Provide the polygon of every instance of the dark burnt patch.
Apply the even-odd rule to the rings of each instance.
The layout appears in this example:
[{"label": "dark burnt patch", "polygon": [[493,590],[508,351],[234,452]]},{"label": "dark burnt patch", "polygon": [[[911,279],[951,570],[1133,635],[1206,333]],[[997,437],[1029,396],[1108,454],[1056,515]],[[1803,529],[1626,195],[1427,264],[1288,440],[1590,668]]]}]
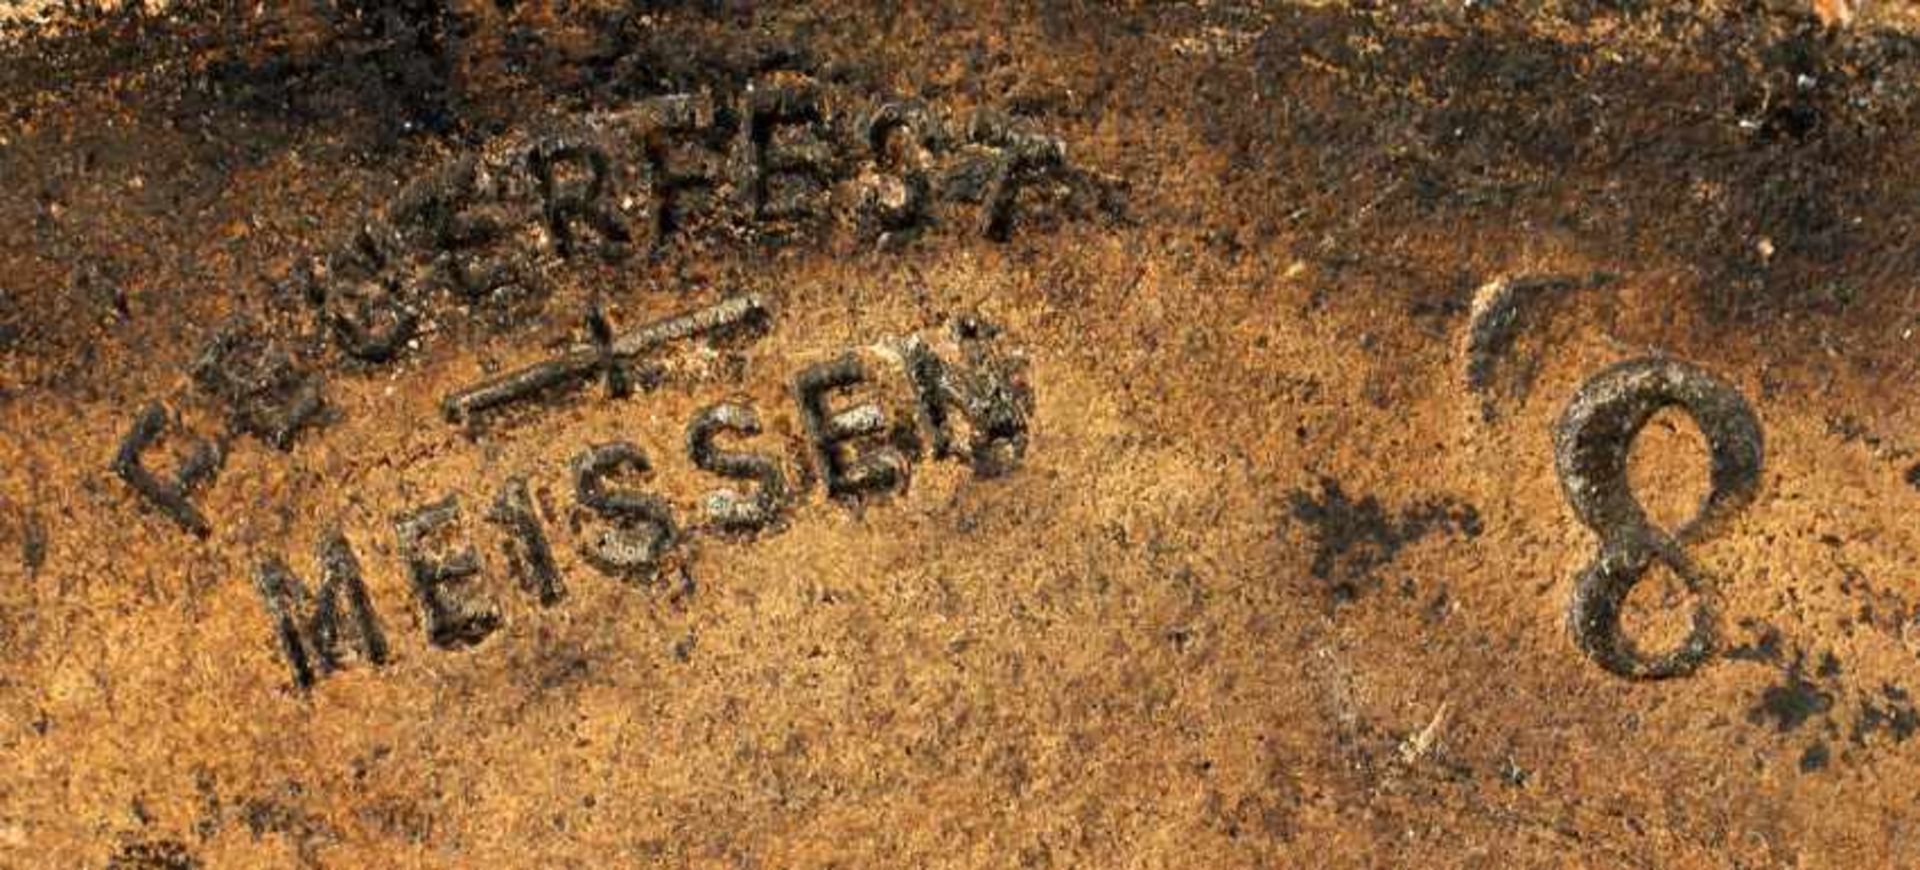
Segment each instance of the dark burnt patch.
[{"label": "dark burnt patch", "polygon": [[1848,669],[1832,650],[1814,653],[1770,624],[1749,619],[1739,623],[1750,639],[1727,650],[1726,659],[1764,665],[1777,673],[1773,682],[1759,691],[1746,711],[1747,722],[1780,735],[1807,735],[1800,762],[1803,773],[1825,769],[1833,759],[1858,760],[1875,751],[1876,746],[1903,744],[1920,731],[1920,713],[1909,690],[1895,683],[1884,681],[1872,689],[1847,681]]},{"label": "dark burnt patch", "polygon": [[37,511],[28,510],[22,518],[22,562],[29,576],[36,575],[46,561],[48,542],[46,525]]},{"label": "dark burnt patch", "polygon": [[202,866],[198,859],[180,842],[172,840],[154,840],[125,844],[110,857],[106,866],[110,870],[195,870]]},{"label": "dark burnt patch", "polygon": [[1351,600],[1380,582],[1374,576],[1376,569],[1391,562],[1405,546],[1432,534],[1445,534],[1476,538],[1482,529],[1477,508],[1451,497],[1437,497],[1391,510],[1372,494],[1354,501],[1336,479],[1321,477],[1318,495],[1300,488],[1289,495],[1292,518],[1305,526],[1314,541],[1313,576],[1325,582],[1336,603]]},{"label": "dark burnt patch", "polygon": [[1748,721],[1756,725],[1771,722],[1776,731],[1783,733],[1797,729],[1812,719],[1823,716],[1834,707],[1834,695],[1806,678],[1802,657],[1797,657],[1786,668],[1779,683],[1765,688],[1748,713]]},{"label": "dark burnt patch", "polygon": [[1832,713],[1844,691],[1839,679],[1843,669],[1838,657],[1830,651],[1821,654],[1809,665],[1810,652],[1772,624],[1752,619],[1742,619],[1738,626],[1750,636],[1747,641],[1728,649],[1724,656],[1729,660],[1756,663],[1777,671],[1778,679],[1758,694],[1746,712],[1747,722],[1757,726],[1770,725],[1776,733],[1794,732],[1811,721],[1821,722],[1822,730],[1833,732]]},{"label": "dark burnt patch", "polygon": [[[1673,263],[1699,276],[1693,289],[1717,324],[1776,326],[1769,318],[1789,312],[1870,318],[1864,288],[1899,285],[1920,263],[1910,208],[1920,148],[1909,135],[1920,100],[1920,42],[1901,33],[1856,31],[1837,39],[1802,10],[1789,13],[1754,4],[1718,13],[1679,4],[1564,8],[1529,4],[1355,4],[1355,8],[1292,6],[1276,10],[1251,49],[1202,73],[1190,114],[1208,140],[1233,156],[1226,185],[1263,224],[1291,229],[1321,264],[1415,298],[1446,292],[1437,276],[1464,262],[1499,267],[1539,232],[1572,241],[1604,264]],[[1582,36],[1582,23],[1608,17],[1609,37]]]},{"label": "dark burnt patch", "polygon": [[1753,635],[1750,640],[1729,649],[1724,656],[1730,660],[1777,664],[1783,661],[1783,651],[1784,637],[1778,628],[1749,619],[1742,619],[1739,625]]},{"label": "dark burnt patch", "polygon": [[304,787],[298,783],[288,782],[273,793],[255,795],[237,801],[233,808],[251,836],[256,840],[275,837],[283,838],[290,844],[304,866],[318,865],[318,849],[324,842],[338,838],[339,832],[326,818],[305,808],[309,798]]},{"label": "dark burnt patch", "polygon": [[399,0],[395,3],[348,0],[308,15],[289,14],[271,29],[219,52],[202,75],[196,78],[181,105],[184,120],[220,107],[235,110],[250,123],[268,128],[297,128],[319,123],[350,124],[360,145],[385,151],[412,134],[450,134],[457,127],[459,97],[455,67],[461,29],[451,8],[442,0]]},{"label": "dark burnt patch", "polygon": [[1799,767],[1802,773],[1812,773],[1825,769],[1831,760],[1831,751],[1824,741],[1815,741],[1803,752],[1799,761]]},{"label": "dark burnt patch", "polygon": [[1920,730],[1920,712],[1916,711],[1911,693],[1890,683],[1881,685],[1879,693],[1863,695],[1859,715],[1852,730],[1852,740],[1859,745],[1865,745],[1875,734],[1883,734],[1894,743],[1903,743]]}]

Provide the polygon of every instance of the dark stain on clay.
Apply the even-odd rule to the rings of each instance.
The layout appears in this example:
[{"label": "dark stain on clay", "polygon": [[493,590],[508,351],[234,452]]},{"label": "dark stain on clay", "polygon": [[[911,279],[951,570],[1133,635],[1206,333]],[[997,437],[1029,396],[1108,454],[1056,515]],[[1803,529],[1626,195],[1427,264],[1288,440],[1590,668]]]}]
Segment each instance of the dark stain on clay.
[{"label": "dark stain on clay", "polygon": [[1826,768],[1831,759],[1831,751],[1824,741],[1816,741],[1804,751],[1799,761],[1799,768],[1804,773],[1812,773]]},{"label": "dark stain on clay", "polygon": [[[1751,4],[1711,22],[1672,4],[1626,11],[1615,4],[1561,4],[1551,13],[1536,4],[1362,4],[1286,6],[1273,12],[1253,45],[1251,70],[1235,59],[1202,76],[1189,111],[1206,136],[1239,159],[1231,184],[1260,192],[1246,207],[1333,240],[1312,253],[1332,266],[1420,299],[1445,289],[1397,279],[1430,268],[1408,236],[1445,232],[1457,249],[1479,247],[1473,227],[1532,225],[1564,232],[1601,263],[1640,263],[1656,257],[1684,264],[1701,277],[1690,289],[1714,316],[1703,328],[1791,329],[1773,317],[1790,311],[1837,317],[1864,328],[1892,303],[1852,291],[1889,270],[1911,270],[1920,254],[1906,239],[1905,186],[1886,183],[1914,165],[1914,141],[1888,132],[1908,128],[1920,106],[1920,39],[1887,30],[1834,40],[1800,4]],[[1604,58],[1592,43],[1559,35],[1591,19],[1664,34]],[[1367,202],[1366,233],[1351,232],[1355,202]]]},{"label": "dark stain on clay", "polygon": [[46,527],[38,513],[29,511],[22,520],[23,526],[22,556],[24,565],[29,575],[35,575],[44,564],[46,559],[48,541]]},{"label": "dark stain on clay", "polygon": [[1779,628],[1749,619],[1741,619],[1740,627],[1754,634],[1754,639],[1727,650],[1724,657],[1730,660],[1777,664],[1783,661],[1783,650],[1784,638]]},{"label": "dark stain on clay", "polygon": [[1756,726],[1771,723],[1776,733],[1795,731],[1812,719],[1828,717],[1834,709],[1839,690],[1838,680],[1843,666],[1831,651],[1822,654],[1810,678],[1807,668],[1808,651],[1791,640],[1776,626],[1750,618],[1740,620],[1739,626],[1751,635],[1750,640],[1727,650],[1725,659],[1761,664],[1779,670],[1779,680],[1762,691],[1747,712],[1747,720]]},{"label": "dark stain on clay", "polygon": [[156,840],[126,844],[107,861],[107,870],[198,870],[202,865],[181,843],[171,840]]},{"label": "dark stain on clay", "polygon": [[238,108],[265,122],[289,116],[310,123],[344,115],[360,115],[374,122],[368,129],[379,132],[369,143],[390,148],[402,136],[421,132],[452,133],[457,121],[458,90],[454,74],[459,25],[445,0],[345,0],[319,16],[309,26],[325,35],[306,52],[275,45],[262,51],[231,53],[210,65],[201,95]]},{"label": "dark stain on clay", "polygon": [[1874,733],[1884,732],[1896,743],[1903,743],[1920,730],[1920,712],[1916,711],[1910,692],[1888,682],[1882,685],[1879,696],[1868,695],[1863,698],[1859,716],[1854,725],[1851,736],[1855,744],[1863,746]]},{"label": "dark stain on clay", "polygon": [[[1810,773],[1827,768],[1837,752],[1846,761],[1875,744],[1877,734],[1894,744],[1903,744],[1920,731],[1920,714],[1908,689],[1883,681],[1877,690],[1854,690],[1841,680],[1848,671],[1836,654],[1829,650],[1813,656],[1801,645],[1786,638],[1777,627],[1749,618],[1738,623],[1752,639],[1725,652],[1726,659],[1761,664],[1779,670],[1779,680],[1762,690],[1746,713],[1751,725],[1770,726],[1776,735],[1800,731],[1809,724],[1826,737],[1817,737],[1803,749],[1799,769]],[[1837,751],[1828,741],[1846,741]]]},{"label": "dark stain on clay", "polygon": [[1289,497],[1292,518],[1307,526],[1316,542],[1311,571],[1315,577],[1327,582],[1335,601],[1344,602],[1356,598],[1363,589],[1375,585],[1374,570],[1392,561],[1404,546],[1434,533],[1476,538],[1482,530],[1481,519],[1475,506],[1449,497],[1437,497],[1403,507],[1396,516],[1373,494],[1354,501],[1335,478],[1321,477],[1318,497],[1304,489],[1294,490]]},{"label": "dark stain on clay", "polygon": [[1757,725],[1771,720],[1777,732],[1783,733],[1797,729],[1814,717],[1826,715],[1834,707],[1834,695],[1805,678],[1803,657],[1798,656],[1787,668],[1780,682],[1765,689],[1755,704],[1748,712],[1748,721]]}]

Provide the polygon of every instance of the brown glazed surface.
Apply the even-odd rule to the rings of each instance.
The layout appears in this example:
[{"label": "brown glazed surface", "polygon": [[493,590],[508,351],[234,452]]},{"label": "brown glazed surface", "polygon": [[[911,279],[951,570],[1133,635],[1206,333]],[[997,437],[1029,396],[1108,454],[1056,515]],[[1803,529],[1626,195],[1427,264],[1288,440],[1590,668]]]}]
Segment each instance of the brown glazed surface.
[{"label": "brown glazed surface", "polygon": [[[1039,3],[172,3],[11,24],[0,55],[0,867],[1852,868],[1920,863],[1920,526],[1920,340],[1920,41],[1902,4],[1855,5],[1843,30],[1792,2]],[[1756,485],[1675,543],[1689,572],[1651,558],[1621,607],[1626,636],[1653,653],[1682,643],[1702,595],[1713,616],[1711,656],[1682,677],[1628,680],[1590,660],[1568,626],[1577,581],[1613,539],[1577,517],[1555,462],[1555,428],[1584,383],[1616,363],[1657,356],[1683,361],[1743,396],[1765,438]],[[1652,530],[1680,530],[1709,498],[1710,429],[1667,407],[1629,445],[1626,476]],[[688,424],[723,401],[751,408],[759,432],[716,442],[772,461],[787,490],[769,525],[727,532],[703,519],[711,490],[760,488],[699,467]],[[340,534],[385,645],[371,656],[343,594],[333,669],[283,580],[321,587],[320,546]],[[472,419],[442,405],[465,387],[558,359],[554,385]],[[621,337],[681,313],[756,309],[735,327]],[[202,535],[159,502],[200,443],[208,460],[177,495],[205,522]],[[465,189],[499,197],[492,224],[433,211]],[[602,487],[575,480],[588,450],[627,441],[649,469],[607,452]],[[947,385],[945,427],[916,414],[919,384]],[[864,380],[807,407],[849,351]],[[126,441],[153,403],[163,407],[152,446]],[[516,521],[494,507],[516,478],[526,485]],[[619,529],[591,506],[619,500],[636,510]],[[929,353],[951,378],[909,376]],[[448,573],[468,547],[478,572]]]}]

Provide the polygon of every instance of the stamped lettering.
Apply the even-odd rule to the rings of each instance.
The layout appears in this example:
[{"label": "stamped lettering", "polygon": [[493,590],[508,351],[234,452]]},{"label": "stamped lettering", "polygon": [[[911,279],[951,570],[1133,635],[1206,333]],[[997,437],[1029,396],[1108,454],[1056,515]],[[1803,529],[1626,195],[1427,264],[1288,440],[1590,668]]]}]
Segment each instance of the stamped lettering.
[{"label": "stamped lettering", "polygon": [[703,499],[706,521],[719,529],[736,532],[752,532],[766,527],[778,520],[780,511],[787,498],[788,483],[775,456],[723,449],[715,443],[724,432],[728,437],[741,438],[759,435],[762,430],[759,415],[749,406],[732,402],[724,402],[701,409],[688,424],[686,440],[690,457],[698,468],[731,480],[756,482],[757,486],[750,495],[731,488],[721,488],[708,492]]},{"label": "stamped lettering", "polygon": [[534,594],[541,606],[551,606],[566,598],[566,588],[553,554],[549,538],[536,511],[525,477],[515,476],[506,482],[486,518],[503,528],[507,535],[503,545],[513,573],[522,588]]},{"label": "stamped lettering", "polygon": [[409,576],[425,616],[429,639],[436,647],[455,648],[478,644],[500,626],[499,610],[474,583],[482,568],[475,548],[459,538],[460,505],[457,494],[396,517],[394,527]]},{"label": "stamped lettering", "polygon": [[617,476],[646,476],[653,468],[643,449],[629,442],[622,441],[591,447],[577,456],[572,463],[576,497],[581,511],[575,516],[582,525],[588,515],[596,516],[603,525],[582,535],[581,552],[588,562],[608,574],[641,584],[652,580],[664,556],[676,542],[677,533],[671,507],[660,497],[631,487],[613,487],[610,482]]},{"label": "stamped lettering", "polygon": [[[641,402],[687,371],[686,389],[762,370],[747,354],[777,327],[778,291],[721,291],[647,322],[616,324],[605,301],[633,302],[610,282],[632,268],[656,282],[665,269],[719,245],[861,245],[892,252],[932,232],[995,243],[1066,220],[1118,216],[1122,189],[1116,181],[1073,165],[1062,140],[987,107],[956,114],[933,102],[862,95],[797,72],[771,69],[724,88],[641,97],[623,106],[509,131],[423,172],[384,204],[270,281],[270,310],[240,314],[210,330],[171,405],[195,419],[223,416],[225,430],[201,437],[158,400],[140,410],[109,466],[142,499],[193,536],[218,537],[221,525],[195,504],[245,435],[294,464],[362,401],[370,382],[444,364],[450,336],[512,337],[509,363],[443,394],[438,409],[459,434],[451,449],[485,449],[535,430],[545,415],[606,401]],[[1033,406],[1021,355],[985,320],[961,317],[940,334],[913,334],[776,364],[771,374],[788,400],[771,406],[716,394],[680,423],[681,445],[625,440],[572,446],[569,456],[390,515],[399,572],[422,614],[427,646],[443,650],[481,649],[508,621],[502,596],[517,586],[541,612],[569,601],[574,561],[643,592],[671,570],[691,592],[694,536],[742,546],[786,530],[816,491],[824,502],[851,509],[906,494],[916,462],[963,462],[981,479],[1012,474],[1026,457]],[[280,554],[261,557],[252,578],[296,687],[315,688],[350,657],[380,666],[405,647],[388,640],[358,558],[337,529],[321,545],[319,590],[313,594]],[[674,504],[649,482],[676,473],[703,477],[688,505]],[[575,335],[543,338],[520,332],[521,324],[557,322]],[[551,491],[572,495],[568,505],[546,504]]]},{"label": "stamped lettering", "polygon": [[[507,621],[481,550],[498,553],[512,582],[544,610],[564,606],[571,594],[563,547],[594,573],[646,593],[674,589],[676,599],[693,590],[689,539],[702,535],[733,546],[783,532],[813,488],[827,504],[855,505],[904,492],[915,462],[961,462],[983,480],[1017,471],[1029,444],[1033,400],[1021,353],[1008,349],[1000,328],[970,316],[931,336],[914,335],[793,365],[789,406],[763,409],[733,398],[702,404],[684,423],[684,456],[627,439],[584,445],[567,459],[513,473],[491,490],[456,492],[393,517],[400,568],[421,610],[429,646],[443,650],[480,649]],[[606,376],[611,360],[633,365],[679,342],[762,334],[774,328],[773,312],[756,296],[737,294],[627,331],[598,330],[593,343],[457,392],[443,403],[458,430],[480,439],[515,433],[474,430],[486,412],[531,398],[564,383],[584,383]],[[339,665],[347,643],[366,661],[382,664],[392,656],[350,548],[335,532],[320,556],[325,580],[316,602],[277,556],[263,561],[254,581],[273,620],[273,632],[300,688],[312,688]],[[661,496],[652,484],[659,474],[696,474],[717,478],[684,508]],[[462,501],[486,497],[485,536],[465,526]],[[783,450],[772,437],[771,417],[801,438]],[[556,509],[537,496],[552,487],[571,493],[571,504]],[[540,380],[536,373],[564,369],[570,380]]]},{"label": "stamped lettering", "polygon": [[[1762,428],[1745,399],[1731,386],[1684,362],[1650,357],[1617,364],[1589,380],[1572,399],[1555,429],[1555,458],[1564,494],[1580,520],[1601,536],[1600,552],[1578,577],[1567,619],[1576,643],[1585,654],[1611,673],[1640,680],[1688,675],[1712,656],[1716,632],[1709,577],[1685,554],[1685,546],[1711,532],[1713,525],[1754,498],[1763,458]],[[1710,490],[1696,515],[1674,531],[1655,528],[1629,487],[1627,457],[1637,434],[1658,410],[1677,406],[1692,417],[1710,444]],[[1653,656],[1642,652],[1621,631],[1621,608],[1633,586],[1656,559],[1671,568],[1701,600],[1693,616],[1691,634],[1676,648]]]},{"label": "stamped lettering", "polygon": [[316,602],[300,579],[276,556],[262,561],[255,573],[255,586],[275,624],[281,648],[298,687],[306,688],[343,666],[342,644],[351,643],[360,657],[376,667],[388,661],[388,646],[362,577],[360,565],[344,535],[334,529],[321,542],[316,552],[323,578]]},{"label": "stamped lettering", "polygon": [[[920,421],[930,437],[935,458],[965,455],[979,475],[996,476],[1017,467],[1026,449],[1026,416],[1031,412],[1030,393],[1020,381],[1020,362],[997,352],[991,339],[998,331],[993,326],[969,317],[955,324],[954,331],[970,366],[964,371],[949,366],[920,338],[909,339],[903,346],[903,357],[914,387]],[[954,424],[963,422],[972,430],[963,450]]]},{"label": "stamped lettering", "polygon": [[[1030,220],[1119,216],[1125,192],[1119,181],[1073,165],[1063,141],[987,106],[958,114],[930,102],[855,93],[796,71],[776,70],[750,76],[725,90],[650,95],[609,111],[586,113],[502,135],[425,172],[318,253],[298,258],[272,295],[304,300],[325,343],[290,353],[281,334],[242,318],[212,332],[190,368],[196,401],[212,400],[228,415],[231,433],[251,434],[280,451],[291,452],[302,434],[339,420],[343,411],[327,402],[327,375],[366,376],[440,340],[436,320],[458,313],[502,325],[543,306],[559,281],[588,268],[665,255],[747,240],[826,243],[842,228],[887,250],[943,228],[1002,243]],[[489,413],[602,381],[616,398],[658,381],[650,356],[676,341],[750,335],[767,324],[768,303],[756,294],[742,294],[629,330],[617,330],[594,304],[582,312],[588,340],[453,393],[442,403],[447,418],[481,426]],[[820,456],[834,458],[823,473],[835,495],[874,494],[904,486],[911,444],[859,446],[903,434],[908,425],[863,402],[829,411],[826,406],[859,382],[862,362],[836,362],[801,379],[803,412]],[[910,364],[917,405],[895,413],[918,415],[939,457],[964,449],[983,473],[993,473],[1024,445],[1009,436],[1011,420],[983,417],[1011,406],[980,397],[997,386],[957,380],[917,355]],[[212,483],[226,440],[186,462],[168,484],[143,470],[139,455],[166,430],[165,417],[142,413],[112,469],[141,495],[193,535],[210,535],[215,524],[188,500],[194,489]],[[951,429],[956,421],[973,430],[967,444],[955,448]],[[733,502],[740,523],[757,514],[748,501]]]},{"label": "stamped lettering", "polygon": [[195,535],[205,537],[212,531],[208,521],[189,499],[191,493],[209,482],[217,475],[224,453],[218,443],[201,440],[196,442],[171,479],[163,482],[144,465],[144,457],[170,427],[168,409],[156,402],[145,407],[138,415],[112,461],[112,470],[139,494],[177,524]]},{"label": "stamped lettering", "polygon": [[804,370],[795,378],[794,393],[828,493],[833,497],[855,498],[886,493],[906,486],[909,463],[904,451],[886,437],[891,430],[887,414],[873,401],[862,401],[835,409],[835,397],[853,390],[867,380],[865,366],[858,357],[850,353]]}]

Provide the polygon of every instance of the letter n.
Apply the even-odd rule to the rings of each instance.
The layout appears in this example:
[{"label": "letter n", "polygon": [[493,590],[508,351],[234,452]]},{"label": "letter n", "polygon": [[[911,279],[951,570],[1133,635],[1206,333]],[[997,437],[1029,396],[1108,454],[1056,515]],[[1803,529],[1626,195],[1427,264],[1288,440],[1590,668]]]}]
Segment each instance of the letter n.
[{"label": "letter n", "polygon": [[[966,456],[977,474],[988,477],[1003,475],[1017,468],[1024,456],[1033,401],[1030,391],[1019,374],[1020,360],[992,352],[985,344],[998,330],[978,321],[966,318],[954,330],[968,362],[964,368],[947,364],[923,341],[915,337],[905,342],[903,355],[906,371],[915,393],[918,419],[931,438],[935,458]],[[954,423],[964,422],[972,430],[963,447]]]}]

